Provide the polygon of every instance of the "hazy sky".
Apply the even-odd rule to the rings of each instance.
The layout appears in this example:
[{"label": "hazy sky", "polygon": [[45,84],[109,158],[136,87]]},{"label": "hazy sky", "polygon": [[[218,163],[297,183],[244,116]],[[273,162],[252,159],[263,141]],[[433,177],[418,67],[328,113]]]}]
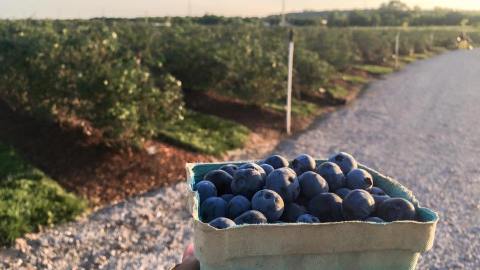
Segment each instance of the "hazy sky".
[{"label": "hazy sky", "polygon": [[[133,0],[128,1],[122,0],[0,0],[0,18],[23,18],[27,17],[42,18],[86,18],[99,16],[122,17],[151,16],[172,16],[176,15],[183,16],[188,14],[190,1],[191,15],[202,15],[206,13],[230,16],[258,16],[279,13],[281,9],[281,0]],[[336,9],[378,7],[384,0],[346,0],[342,1],[326,0],[286,0],[286,10],[291,11]],[[480,0],[403,0],[411,6],[417,5],[423,8],[431,8],[437,6],[459,9],[473,9],[480,10]]]}]

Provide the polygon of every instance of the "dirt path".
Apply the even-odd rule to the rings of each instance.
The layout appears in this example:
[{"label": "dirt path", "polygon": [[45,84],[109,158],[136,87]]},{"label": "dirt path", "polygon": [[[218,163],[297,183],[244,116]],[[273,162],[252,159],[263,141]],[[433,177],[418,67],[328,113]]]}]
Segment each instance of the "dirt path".
[{"label": "dirt path", "polygon": [[[308,153],[317,157],[324,157],[337,150],[351,152],[363,163],[395,177],[414,191],[423,205],[439,210],[441,216],[434,248],[420,260],[419,269],[480,269],[480,201],[480,168],[477,160],[480,155],[480,50],[451,52],[431,59],[411,64],[404,70],[372,84],[362,97],[352,104],[319,120],[307,131],[280,144],[276,152],[292,157],[300,153]],[[0,252],[0,266],[15,268],[28,267],[59,269],[86,268],[119,269],[166,269],[179,260],[183,246],[191,240],[191,222],[184,208],[183,183],[106,208],[79,222],[68,224],[18,240],[15,249]]]}]

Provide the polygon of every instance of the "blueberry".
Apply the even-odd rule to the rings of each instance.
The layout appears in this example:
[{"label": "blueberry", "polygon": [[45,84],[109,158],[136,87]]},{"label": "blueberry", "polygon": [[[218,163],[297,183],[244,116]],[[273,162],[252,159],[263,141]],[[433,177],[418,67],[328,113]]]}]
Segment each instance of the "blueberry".
[{"label": "blueberry", "polygon": [[199,194],[200,202],[200,204],[208,198],[217,196],[217,190],[215,186],[212,182],[206,180],[202,180],[195,185],[196,186],[195,189]]},{"label": "blueberry", "polygon": [[325,222],[332,222],[339,221],[343,220],[342,207],[342,199],[337,195],[333,193],[321,193],[316,196],[309,202],[308,207],[308,211],[313,215],[319,218],[320,221]]},{"label": "blueberry", "polygon": [[230,200],[227,205],[227,214],[226,216],[232,219],[233,219],[239,216],[243,213],[251,209],[251,204],[249,200],[245,197],[241,195],[237,195]]},{"label": "blueberry", "polygon": [[259,191],[253,196],[252,201],[252,209],[257,210],[263,213],[269,222],[273,222],[279,219],[283,213],[284,209],[284,203],[282,198],[274,190],[264,189]]},{"label": "blueberry", "polygon": [[367,218],[374,210],[375,206],[375,202],[371,194],[364,190],[360,189],[355,189],[348,193],[348,194],[344,199],[342,205],[343,213],[344,217],[348,220],[362,220]]},{"label": "blueberry", "polygon": [[351,190],[352,189],[344,188],[340,188],[336,190],[335,193],[340,197],[343,199],[344,199]]},{"label": "blueberry", "polygon": [[290,203],[286,205],[285,205],[282,217],[280,219],[286,222],[296,222],[296,221],[298,218],[300,216],[307,213],[306,209],[303,206],[296,203]]},{"label": "blueberry", "polygon": [[384,220],[389,222],[393,221],[402,220],[414,220],[416,212],[413,204],[407,200],[402,198],[390,198],[381,203],[377,211],[378,216]]},{"label": "blueberry", "polygon": [[300,216],[299,216],[296,222],[303,223],[318,223],[321,221],[318,218],[312,215],[308,214],[304,214]]},{"label": "blueberry", "polygon": [[231,189],[233,194],[238,195],[243,195],[249,199],[259,190],[263,188],[264,182],[263,178],[260,172],[256,170],[251,168],[245,169],[238,169],[235,174],[233,181],[231,183]]},{"label": "blueberry", "polygon": [[218,217],[210,222],[209,225],[218,229],[224,229],[235,226],[236,225],[235,222],[227,218],[223,217]]},{"label": "blueberry", "polygon": [[233,194],[224,194],[220,197],[223,199],[228,203],[234,196]]},{"label": "blueberry", "polygon": [[260,212],[256,210],[250,210],[246,212],[245,212],[241,215],[237,217],[234,221],[237,225],[248,224],[258,224],[267,223],[267,218]]},{"label": "blueberry", "polygon": [[219,169],[224,171],[231,175],[233,177],[235,172],[238,168],[238,166],[233,164],[226,164],[219,168]]},{"label": "blueberry", "polygon": [[385,200],[390,199],[390,196],[386,195],[380,195],[372,194],[372,196],[374,199],[376,208],[378,208],[379,205],[385,201]]},{"label": "blueberry", "polygon": [[273,155],[268,157],[261,162],[261,164],[268,164],[272,166],[275,169],[286,167],[290,166],[289,165],[288,160],[285,158],[279,155]]},{"label": "blueberry", "polygon": [[254,169],[258,171],[262,176],[263,181],[265,181],[267,175],[264,169],[260,165],[253,163],[249,162],[244,164],[237,168],[240,169]]},{"label": "blueberry", "polygon": [[329,161],[337,164],[345,175],[346,175],[353,169],[357,168],[357,163],[355,159],[349,154],[344,152],[340,152],[333,155],[329,158]]},{"label": "blueberry", "polygon": [[268,164],[263,164],[261,165],[260,165],[264,170],[267,176],[275,169],[270,165]]},{"label": "blueberry", "polygon": [[200,211],[200,215],[203,221],[205,222],[209,222],[216,218],[220,217],[224,217],[226,214],[227,207],[227,203],[222,198],[218,197],[211,197],[207,199],[201,204]]},{"label": "blueberry", "polygon": [[217,194],[220,195],[228,193],[231,193],[231,188],[230,188],[232,180],[233,180],[232,176],[226,172],[222,170],[213,170],[209,172],[204,176],[204,180],[207,180],[211,182],[215,185],[217,190]]},{"label": "blueberry", "polygon": [[371,187],[371,188],[366,191],[368,191],[373,195],[378,195],[382,196],[387,194],[380,188],[376,187]]},{"label": "blueberry", "polygon": [[317,167],[317,172],[327,181],[329,188],[330,192],[333,192],[340,188],[345,187],[346,183],[345,182],[345,176],[342,171],[338,165],[332,162],[324,162]]},{"label": "blueberry", "polygon": [[364,221],[371,222],[380,223],[384,223],[385,221],[378,217],[370,217],[368,218]]},{"label": "blueberry", "polygon": [[366,190],[371,188],[373,184],[373,179],[371,175],[366,171],[362,169],[353,169],[347,174],[346,181],[347,187],[353,190],[354,189],[364,189]]},{"label": "blueberry", "polygon": [[312,171],[315,169],[315,165],[316,165],[315,161],[310,155],[304,154],[302,154],[298,156],[291,162],[291,168],[295,171],[297,175],[300,175],[308,171]]},{"label": "blueberry", "polygon": [[295,203],[296,203],[304,207],[306,207],[308,204],[309,200],[303,196],[301,195],[299,195],[295,201]]},{"label": "blueberry", "polygon": [[318,194],[326,192],[328,192],[329,188],[328,184],[325,179],[318,174],[314,172],[310,171],[306,171],[308,172],[303,173],[298,179],[301,191],[301,195],[305,197],[308,201],[309,200]]},{"label": "blueberry", "polygon": [[284,203],[294,202],[298,196],[300,192],[300,186],[298,180],[294,171],[289,168],[280,168],[276,169],[267,176],[265,188],[270,189],[278,193],[283,199]]}]

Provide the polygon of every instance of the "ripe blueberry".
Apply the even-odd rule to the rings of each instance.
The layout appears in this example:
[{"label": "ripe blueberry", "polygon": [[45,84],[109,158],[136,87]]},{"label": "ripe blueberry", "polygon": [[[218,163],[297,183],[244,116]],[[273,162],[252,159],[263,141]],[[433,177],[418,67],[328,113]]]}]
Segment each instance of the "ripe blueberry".
[{"label": "ripe blueberry", "polygon": [[298,181],[300,186],[301,191],[301,195],[303,196],[308,200],[309,200],[318,194],[326,192],[330,191],[329,190],[329,186],[325,179],[318,174],[309,170],[298,177]]},{"label": "ripe blueberry", "polygon": [[333,192],[340,188],[345,187],[345,177],[342,171],[338,165],[332,162],[324,162],[317,167],[317,172],[327,181],[329,188],[330,192]]},{"label": "ripe blueberry", "polygon": [[233,181],[231,183],[231,189],[233,194],[238,195],[243,195],[249,199],[259,190],[263,187],[264,183],[263,177],[259,171],[251,168],[245,169],[238,169],[235,174]]},{"label": "ripe blueberry", "polygon": [[265,171],[260,165],[254,163],[248,162],[250,163],[246,163],[238,167],[238,169],[254,169],[258,171],[262,176],[263,181],[265,181],[267,175]]},{"label": "ripe blueberry", "polygon": [[329,161],[337,164],[345,175],[346,175],[353,169],[357,168],[357,163],[355,159],[349,154],[344,152],[340,152],[333,155],[329,158]]},{"label": "ripe blueberry", "polygon": [[316,165],[315,161],[310,155],[304,154],[300,154],[302,155],[297,156],[291,163],[290,165],[297,175],[300,175],[308,171],[312,171],[315,169],[315,165]]},{"label": "ripe blueberry", "polygon": [[369,189],[372,187],[373,183],[373,179],[371,175],[366,171],[362,169],[352,169],[347,175],[346,181],[347,187],[353,190],[354,189]]},{"label": "ripe blueberry", "polygon": [[344,199],[342,205],[342,209],[344,217],[348,220],[362,220],[367,218],[374,211],[375,207],[375,202],[371,194],[364,190],[360,189],[355,189],[348,193]]},{"label": "ripe blueberry", "polygon": [[415,208],[413,204],[407,200],[403,198],[390,198],[381,203],[377,211],[378,216],[384,220],[389,222],[393,221],[402,220],[414,220],[416,212],[415,213]]},{"label": "ripe blueberry", "polygon": [[309,212],[323,222],[332,222],[339,221],[343,220],[342,207],[342,199],[337,195],[333,193],[321,193],[316,196],[309,202],[308,207]]},{"label": "ripe blueberry", "polygon": [[219,169],[224,171],[231,175],[233,177],[235,172],[238,168],[238,166],[233,164],[226,164],[219,168]]},{"label": "ripe blueberry", "polygon": [[218,229],[224,229],[235,226],[236,225],[235,222],[227,218],[223,217],[218,217],[210,222],[209,225]]},{"label": "ripe blueberry", "polygon": [[260,165],[264,170],[267,176],[275,169],[270,165],[268,164],[263,164],[261,165]]},{"label": "ripe blueberry", "polygon": [[227,205],[227,214],[226,216],[232,219],[234,219],[239,216],[243,213],[251,209],[251,204],[249,200],[245,197],[241,195],[237,195],[230,200]]},{"label": "ripe blueberry", "polygon": [[373,195],[378,195],[382,196],[387,194],[381,189],[382,188],[374,187],[374,186],[369,189],[366,190],[368,191]]},{"label": "ripe blueberry", "polygon": [[220,195],[228,193],[231,193],[231,183],[233,179],[231,175],[226,172],[222,170],[213,170],[209,172],[204,176],[204,180],[208,180],[214,184],[217,190],[217,194]]},{"label": "ripe blueberry", "polygon": [[208,198],[217,196],[217,190],[214,184],[211,182],[207,180],[203,180],[199,182],[198,182],[195,187],[196,190],[199,194],[200,204]]},{"label": "ripe blueberry", "polygon": [[256,210],[250,210],[246,212],[245,212],[241,215],[237,217],[234,221],[237,225],[248,224],[258,224],[267,223],[267,218],[260,212]]},{"label": "ripe blueberry", "polygon": [[216,218],[220,217],[224,217],[226,215],[227,203],[222,198],[218,197],[211,197],[207,199],[201,204],[200,211],[200,215],[202,219],[202,221],[207,222],[209,222]]},{"label": "ripe blueberry", "polygon": [[285,158],[279,155],[273,155],[268,157],[261,162],[261,164],[268,164],[272,166],[275,169],[286,167],[290,166],[289,165],[288,160]]},{"label": "ripe blueberry", "polygon": [[270,189],[278,193],[282,198],[285,204],[286,203],[294,202],[298,196],[300,192],[300,186],[297,178],[293,170],[286,168],[280,168],[276,169],[267,176],[265,187],[266,189]]},{"label": "ripe blueberry", "polygon": [[284,203],[282,198],[274,190],[264,189],[259,191],[253,196],[252,201],[252,209],[260,211],[267,218],[268,222],[274,222],[280,218],[284,210]]}]

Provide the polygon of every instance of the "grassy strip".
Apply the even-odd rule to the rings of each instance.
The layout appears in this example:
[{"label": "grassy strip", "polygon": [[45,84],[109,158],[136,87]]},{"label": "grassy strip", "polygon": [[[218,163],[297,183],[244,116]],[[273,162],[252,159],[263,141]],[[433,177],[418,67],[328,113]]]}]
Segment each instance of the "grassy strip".
[{"label": "grassy strip", "polygon": [[365,71],[373,75],[383,75],[388,74],[393,72],[394,70],[393,68],[389,67],[374,65],[356,65],[355,68]]},{"label": "grassy strip", "polygon": [[[317,104],[306,101],[299,100],[295,99],[292,99],[292,108],[291,106],[292,115],[299,116],[308,116],[315,115],[315,113],[319,111],[320,107]],[[286,112],[286,105],[285,100],[282,99],[273,103],[268,103],[264,106],[271,109],[282,113]]]},{"label": "grassy strip", "polygon": [[37,230],[41,226],[48,226],[57,223],[69,221],[73,220],[75,216],[83,212],[87,207],[87,202],[66,191],[55,182],[40,171],[23,161],[11,147],[0,144],[0,245],[6,245],[10,244],[17,238],[26,233]]},{"label": "grassy strip", "polygon": [[343,80],[347,82],[355,84],[365,84],[369,82],[369,80],[368,79],[361,76],[359,76],[346,74],[342,76],[342,80]]},{"label": "grassy strip", "polygon": [[344,99],[348,96],[349,92],[346,88],[345,88],[341,86],[338,85],[334,86],[327,88],[327,91],[333,98],[338,99]]},{"label": "grassy strip", "polygon": [[250,132],[248,128],[238,123],[220,118],[215,116],[203,114],[198,112],[188,111],[184,119],[175,123],[169,125],[159,132],[159,138],[194,151],[217,155],[233,149],[242,147],[246,142]]}]

